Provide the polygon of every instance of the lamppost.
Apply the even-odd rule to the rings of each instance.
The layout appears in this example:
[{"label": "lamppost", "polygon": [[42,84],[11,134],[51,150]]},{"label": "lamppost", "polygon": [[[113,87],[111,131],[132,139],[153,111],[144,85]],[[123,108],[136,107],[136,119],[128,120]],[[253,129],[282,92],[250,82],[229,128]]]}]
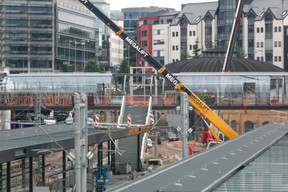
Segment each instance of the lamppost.
[{"label": "lamppost", "polygon": [[86,46],[85,41],[84,39],[83,42],[80,44],[83,45],[83,60],[82,71],[83,71],[85,64],[85,44]]},{"label": "lamppost", "polygon": [[85,57],[86,46],[86,42],[90,42],[89,41],[83,40],[81,44],[82,46],[83,44],[83,64],[82,69],[84,69],[86,60]]}]

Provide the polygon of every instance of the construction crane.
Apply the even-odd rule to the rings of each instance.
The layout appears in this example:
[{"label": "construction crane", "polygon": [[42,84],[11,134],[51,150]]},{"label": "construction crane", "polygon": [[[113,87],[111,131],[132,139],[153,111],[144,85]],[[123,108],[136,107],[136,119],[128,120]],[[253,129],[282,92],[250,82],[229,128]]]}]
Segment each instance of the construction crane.
[{"label": "construction crane", "polygon": [[[123,40],[134,49],[152,66],[157,70],[158,74],[162,75],[170,82],[174,85],[174,89],[178,91],[181,95],[184,91],[188,94],[188,98],[189,102],[194,108],[197,114],[202,117],[205,121],[207,120],[210,122],[220,131],[228,138],[231,139],[236,137],[239,135],[231,128],[219,117],[200,99],[185,85],[181,82],[161,64],[153,57],[139,44],[132,38],[125,33],[123,29],[118,26],[109,18],[88,0],[78,0],[96,16],[101,20],[113,31]],[[211,128],[208,128],[216,140],[220,141],[216,134],[215,134]]]}]

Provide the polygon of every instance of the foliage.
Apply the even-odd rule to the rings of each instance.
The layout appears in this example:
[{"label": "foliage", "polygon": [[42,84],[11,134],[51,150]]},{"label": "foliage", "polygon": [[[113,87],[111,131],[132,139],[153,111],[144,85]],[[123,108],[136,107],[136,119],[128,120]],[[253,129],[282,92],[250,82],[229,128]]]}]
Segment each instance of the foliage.
[{"label": "foliage", "polygon": [[193,54],[195,54],[191,57],[195,59],[196,58],[201,58],[202,56],[202,54],[200,54],[201,50],[199,47],[199,41],[197,37],[195,44],[196,43],[193,47]]},{"label": "foliage", "polygon": [[191,57],[188,51],[187,52],[187,48],[185,48],[181,50],[181,61],[186,60],[191,58]]},{"label": "foliage", "polygon": [[99,64],[97,60],[93,59],[89,59],[85,64],[83,71],[84,72],[101,72],[101,69]]},{"label": "foliage", "polygon": [[237,57],[240,58],[244,58],[248,55],[246,54],[245,54],[243,49],[238,46],[237,47],[236,45],[235,50],[237,53]]},{"label": "foliage", "polygon": [[[119,67],[119,71],[118,69],[117,73],[130,73],[130,66],[127,60],[125,59],[123,59],[120,64]],[[123,83],[124,77],[118,77],[118,81],[119,83]]]},{"label": "foliage", "polygon": [[136,67],[136,63],[137,57],[136,50],[131,48],[129,45],[128,50],[129,54],[128,55],[129,59],[128,63],[129,63],[131,67]]},{"label": "foliage", "polygon": [[74,72],[75,70],[75,65],[73,64],[69,64],[71,65],[64,64],[63,67],[63,72]]},{"label": "foliage", "polygon": [[212,45],[212,48],[216,48],[216,47],[220,46],[220,42],[217,38],[216,36],[215,39]]}]

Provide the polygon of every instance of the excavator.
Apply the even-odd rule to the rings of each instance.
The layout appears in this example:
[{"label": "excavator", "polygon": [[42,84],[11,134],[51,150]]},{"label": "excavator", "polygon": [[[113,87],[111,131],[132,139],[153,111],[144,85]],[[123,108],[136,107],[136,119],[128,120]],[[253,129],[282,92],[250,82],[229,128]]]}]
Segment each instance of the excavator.
[{"label": "excavator", "polygon": [[[139,44],[132,38],[124,32],[123,28],[118,26],[109,18],[88,0],[78,0],[105,24],[113,31],[124,41],[130,46],[148,62],[152,66],[157,70],[158,74],[160,74],[170,82],[174,85],[174,89],[181,94],[185,92],[188,96],[188,100],[190,104],[194,107],[196,113],[200,116],[206,121],[207,119],[211,123],[229,139],[232,139],[238,136],[238,134],[218,116],[200,99],[182,82],[179,81],[172,73],[167,70],[165,66],[161,64],[153,57]],[[220,140],[210,126],[209,130],[215,139],[218,143]],[[226,71],[229,66],[224,68]]]}]

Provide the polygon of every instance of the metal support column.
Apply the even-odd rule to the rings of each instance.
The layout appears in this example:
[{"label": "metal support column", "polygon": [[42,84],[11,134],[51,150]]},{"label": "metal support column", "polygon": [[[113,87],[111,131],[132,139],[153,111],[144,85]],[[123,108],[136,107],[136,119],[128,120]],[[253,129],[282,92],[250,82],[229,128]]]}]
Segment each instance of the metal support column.
[{"label": "metal support column", "polygon": [[140,162],[141,164],[140,159],[140,134],[138,134],[137,137],[137,171],[141,171]]},{"label": "metal support column", "polygon": [[24,157],[22,160],[22,188],[25,189],[25,184],[26,186],[25,182],[25,178],[26,166],[26,160]]},{"label": "metal support column", "polygon": [[81,94],[81,106],[80,110],[81,128],[81,143],[82,159],[81,157],[82,162],[81,175],[82,191],[85,192],[87,191],[87,176],[88,160],[86,156],[88,152],[88,134],[87,119],[88,107],[88,103],[86,94],[82,93]]},{"label": "metal support column", "polygon": [[33,192],[33,157],[29,157],[29,192]]},{"label": "metal support column", "polygon": [[103,165],[103,143],[102,142],[98,144],[98,167],[102,167]]},{"label": "metal support column", "polygon": [[43,186],[45,186],[45,154],[43,154],[42,157],[42,169],[41,174],[42,172],[42,178]]},{"label": "metal support column", "polygon": [[80,124],[81,126],[80,117],[80,105],[81,107],[80,99],[80,95],[77,93],[74,94],[74,98],[75,124],[75,134],[74,132],[75,138],[75,176],[76,192],[81,192],[81,152],[81,129]]},{"label": "metal support column", "polygon": [[115,143],[113,142],[111,142],[111,170],[113,174],[116,174],[116,168],[115,161],[116,163],[115,159],[116,157],[115,150]]},{"label": "metal support column", "polygon": [[107,146],[108,144],[108,168],[111,164],[111,156],[110,158],[111,152],[110,153],[111,147],[111,141],[108,141]]},{"label": "metal support column", "polygon": [[62,169],[63,173],[62,171],[62,179],[63,177],[62,181],[63,187],[63,192],[66,192],[66,153],[67,152],[63,151],[62,156]]},{"label": "metal support column", "polygon": [[35,104],[34,108],[35,114],[34,121],[39,124],[41,123],[41,103],[40,96],[41,95],[37,94],[35,96]]},{"label": "metal support column", "polygon": [[7,165],[6,169],[7,173],[6,174],[6,180],[7,184],[6,182],[7,189],[7,192],[10,192],[11,190],[11,162],[7,162],[6,167]]},{"label": "metal support column", "polygon": [[181,96],[181,107],[182,125],[182,159],[188,158],[187,157],[187,133],[189,126],[189,115],[188,108],[189,106],[188,97],[187,93],[183,92]]}]

